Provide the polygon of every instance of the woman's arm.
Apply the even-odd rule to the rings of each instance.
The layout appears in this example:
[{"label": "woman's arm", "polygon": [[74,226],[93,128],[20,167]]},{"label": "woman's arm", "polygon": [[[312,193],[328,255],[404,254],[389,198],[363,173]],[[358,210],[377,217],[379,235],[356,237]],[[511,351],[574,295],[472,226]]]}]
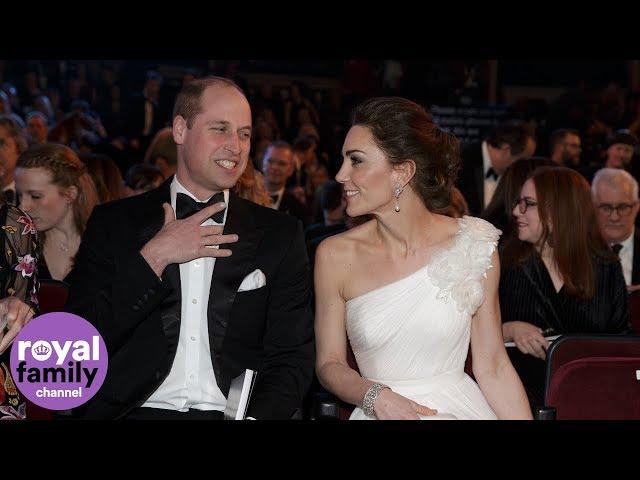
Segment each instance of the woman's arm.
[{"label": "woman's arm", "polygon": [[340,286],[344,280],[343,270],[340,265],[335,244],[328,239],[320,244],[316,252],[314,277],[316,301],[315,326],[316,346],[316,370],[319,381],[327,389],[344,401],[351,404],[358,405],[373,382],[364,379],[347,364],[347,341],[345,317],[345,302],[340,291]]},{"label": "woman's arm", "polygon": [[[347,341],[345,315],[346,303],[340,287],[345,283],[348,266],[345,257],[344,249],[337,245],[334,237],[321,242],[316,252],[315,270],[314,274],[316,301],[315,328],[316,342],[316,372],[321,384],[345,402],[356,405],[361,405],[365,394],[374,383],[362,377],[347,364]],[[416,403],[388,389],[382,389],[373,406],[377,419],[419,419],[419,415],[434,415],[436,411]]]},{"label": "woman's arm", "polygon": [[499,419],[533,419],[525,391],[504,347],[498,295],[498,288],[500,272],[498,255],[495,251],[492,257],[493,268],[488,270],[484,286],[485,296],[484,301],[473,317],[471,328],[471,343],[474,375],[485,397]]}]

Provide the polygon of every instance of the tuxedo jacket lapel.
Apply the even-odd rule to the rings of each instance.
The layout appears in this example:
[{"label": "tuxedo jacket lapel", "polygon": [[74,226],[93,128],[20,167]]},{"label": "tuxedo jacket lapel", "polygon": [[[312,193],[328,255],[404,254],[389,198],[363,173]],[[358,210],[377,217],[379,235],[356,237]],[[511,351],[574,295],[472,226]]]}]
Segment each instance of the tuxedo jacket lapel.
[{"label": "tuxedo jacket lapel", "polygon": [[246,207],[245,201],[230,191],[228,210],[223,234],[238,234],[239,241],[235,243],[221,245],[221,248],[230,249],[233,254],[229,257],[223,257],[217,258],[212,278],[209,296],[208,313],[209,336],[214,372],[219,385],[221,381],[222,367],[222,346],[229,322],[230,314],[238,289],[245,276],[255,269],[255,258],[258,244],[263,231],[256,229],[252,216]]}]

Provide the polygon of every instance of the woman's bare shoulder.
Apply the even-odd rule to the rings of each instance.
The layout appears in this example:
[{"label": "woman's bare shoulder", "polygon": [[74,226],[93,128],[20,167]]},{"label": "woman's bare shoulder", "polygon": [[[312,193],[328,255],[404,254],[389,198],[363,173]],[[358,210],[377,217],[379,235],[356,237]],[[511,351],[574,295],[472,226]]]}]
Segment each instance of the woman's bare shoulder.
[{"label": "woman's bare shoulder", "polygon": [[355,254],[359,246],[365,244],[370,239],[375,227],[375,221],[371,221],[336,235],[329,237],[321,242],[316,253],[325,256],[330,253],[333,256],[337,255],[341,256],[350,256]]}]

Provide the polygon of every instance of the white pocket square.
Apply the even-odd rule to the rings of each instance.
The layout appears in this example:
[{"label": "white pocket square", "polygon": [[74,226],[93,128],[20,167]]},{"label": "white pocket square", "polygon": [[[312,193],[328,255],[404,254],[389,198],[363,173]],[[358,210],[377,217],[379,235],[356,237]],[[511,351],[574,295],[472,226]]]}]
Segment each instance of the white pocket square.
[{"label": "white pocket square", "polygon": [[262,287],[266,285],[266,277],[260,269],[256,269],[251,273],[246,276],[243,280],[238,290],[238,292],[248,291],[257,289]]}]

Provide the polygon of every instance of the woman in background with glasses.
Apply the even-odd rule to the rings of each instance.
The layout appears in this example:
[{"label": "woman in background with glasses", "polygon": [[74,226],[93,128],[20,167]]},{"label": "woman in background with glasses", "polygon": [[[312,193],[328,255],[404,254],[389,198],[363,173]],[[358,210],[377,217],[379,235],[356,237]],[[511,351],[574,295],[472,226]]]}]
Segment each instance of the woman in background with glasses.
[{"label": "woman in background with glasses", "polygon": [[589,185],[580,174],[568,168],[556,167],[543,167],[536,170],[524,184],[512,211],[517,235],[506,241],[501,251],[502,274],[500,280],[499,292],[505,342],[514,342],[516,349],[511,349],[511,357],[527,391],[532,406],[543,404],[545,354],[549,344],[544,335],[579,333],[621,333],[627,331],[629,323],[626,286],[620,263],[607,246],[599,231]]}]

